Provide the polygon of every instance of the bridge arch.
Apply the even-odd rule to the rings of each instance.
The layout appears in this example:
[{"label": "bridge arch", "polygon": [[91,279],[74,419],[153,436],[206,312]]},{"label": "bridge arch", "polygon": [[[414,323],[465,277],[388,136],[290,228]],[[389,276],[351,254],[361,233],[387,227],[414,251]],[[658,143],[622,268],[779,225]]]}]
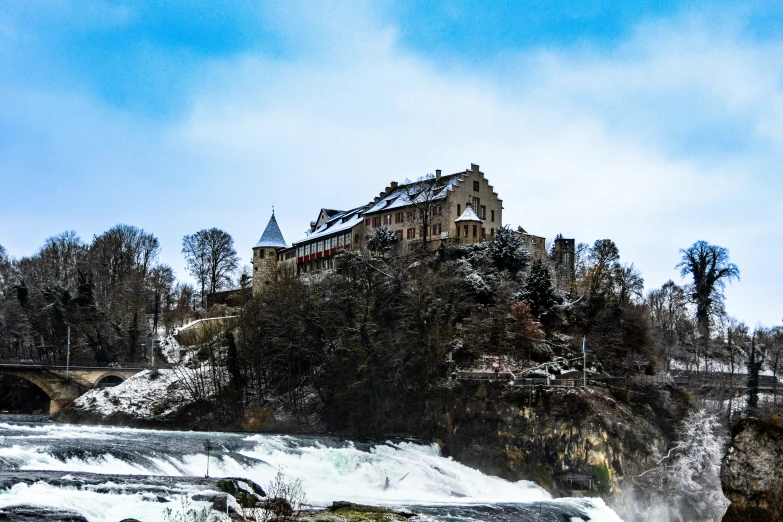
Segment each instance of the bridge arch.
[{"label": "bridge arch", "polygon": [[0,370],[0,374],[14,376],[25,380],[34,384],[44,392],[51,400],[55,400],[59,398],[59,396],[46,381],[37,374],[25,372],[21,372],[5,370]]},{"label": "bridge arch", "polygon": [[123,382],[127,379],[127,375],[120,372],[110,371],[104,373],[97,376],[93,381],[94,387],[99,387],[108,385],[113,386],[119,384]]}]

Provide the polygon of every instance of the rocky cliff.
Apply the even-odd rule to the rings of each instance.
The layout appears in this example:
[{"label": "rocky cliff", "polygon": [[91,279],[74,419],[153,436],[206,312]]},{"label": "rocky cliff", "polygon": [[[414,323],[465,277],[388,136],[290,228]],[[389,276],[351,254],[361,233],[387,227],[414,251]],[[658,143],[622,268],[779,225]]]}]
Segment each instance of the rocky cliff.
[{"label": "rocky cliff", "polygon": [[774,515],[783,517],[783,426],[773,420],[764,420],[753,418],[747,418],[740,421],[733,427],[732,438],[721,468],[721,481],[724,494],[733,503],[726,518],[735,517],[739,513],[754,512],[768,520],[778,520],[783,518],[776,518],[768,511],[775,511]]},{"label": "rocky cliff", "polygon": [[497,381],[458,381],[442,386],[425,405],[424,435],[437,439],[445,452],[461,462],[511,480],[532,479],[552,491],[560,490],[572,494],[573,490],[589,490],[607,493],[620,488],[623,477],[637,474],[654,466],[652,459],[653,447],[663,452],[671,439],[671,428],[687,410],[688,397],[675,389],[664,387],[628,390],[592,388],[520,388]]}]

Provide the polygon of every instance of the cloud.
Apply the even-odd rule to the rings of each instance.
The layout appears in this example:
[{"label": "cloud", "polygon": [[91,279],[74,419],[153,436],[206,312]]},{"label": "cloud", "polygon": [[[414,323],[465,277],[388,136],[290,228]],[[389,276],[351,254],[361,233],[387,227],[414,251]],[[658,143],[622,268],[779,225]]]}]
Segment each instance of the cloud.
[{"label": "cloud", "polygon": [[[639,26],[631,37],[612,50],[575,46],[547,52],[539,48],[498,55],[479,65],[450,62],[408,48],[399,39],[398,22],[382,17],[365,4],[360,9],[290,4],[266,14],[294,54],[252,48],[228,56],[208,56],[185,91],[184,110],[167,121],[144,118],[88,97],[77,108],[50,92],[45,117],[31,126],[33,136],[45,136],[46,144],[28,142],[13,149],[66,161],[65,177],[80,176],[87,195],[83,205],[105,208],[105,219],[141,224],[161,237],[165,259],[182,273],[179,238],[203,227],[218,226],[234,235],[239,252],[247,260],[273,206],[288,242],[300,237],[320,207],[348,208],[368,202],[391,181],[417,178],[440,167],[447,173],[479,163],[504,200],[504,222],[552,238],[557,232],[587,242],[606,237],[616,240],[624,259],[635,262],[651,287],[677,277],[678,250],[701,238],[730,248],[744,280],[728,289],[728,311],[752,322],[778,323],[783,313],[777,297],[783,290],[781,279],[767,277],[771,260],[782,257],[780,41],[747,39],[741,23],[685,13]],[[22,115],[0,108],[0,122],[23,120],[44,113],[29,104]],[[32,171],[20,160],[12,165],[20,177]],[[68,213],[58,216],[58,228],[72,228]],[[101,205],[106,193],[121,194],[111,205]],[[107,188],[107,177],[125,185]]]}]

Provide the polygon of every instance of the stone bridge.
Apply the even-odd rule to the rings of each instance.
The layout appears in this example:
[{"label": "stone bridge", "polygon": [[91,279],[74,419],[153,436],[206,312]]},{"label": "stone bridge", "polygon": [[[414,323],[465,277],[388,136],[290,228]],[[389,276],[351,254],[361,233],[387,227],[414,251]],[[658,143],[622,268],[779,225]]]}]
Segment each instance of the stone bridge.
[{"label": "stone bridge", "polygon": [[52,415],[87,391],[96,387],[113,386],[142,371],[147,368],[142,367],[128,368],[84,367],[70,367],[67,374],[65,366],[57,366],[22,364],[0,364],[0,374],[19,377],[33,383],[46,393],[50,399],[50,415]]}]

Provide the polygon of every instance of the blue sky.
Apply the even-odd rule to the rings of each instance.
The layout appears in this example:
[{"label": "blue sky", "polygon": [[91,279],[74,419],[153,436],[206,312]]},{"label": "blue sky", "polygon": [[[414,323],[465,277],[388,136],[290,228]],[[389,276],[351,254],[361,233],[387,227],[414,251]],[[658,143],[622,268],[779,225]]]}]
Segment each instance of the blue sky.
[{"label": "blue sky", "polygon": [[751,323],[779,324],[783,316],[783,279],[774,271],[783,254],[783,174],[783,7],[773,2],[431,2],[103,2],[4,1],[0,8],[0,241],[15,258],[34,253],[46,237],[74,228],[85,240],[122,221],[156,233],[163,246],[161,259],[186,278],[180,251],[181,236],[214,225],[230,232],[246,261],[274,206],[286,240],[297,240],[320,207],[349,208],[367,202],[392,180],[413,179],[439,168],[451,173],[478,162],[504,200],[506,222],[552,238],[557,232],[587,242],[606,237],[616,240],[624,259],[641,268],[649,289],[677,277],[678,250],[702,239],[728,247],[743,276],[726,291],[728,312]]}]

